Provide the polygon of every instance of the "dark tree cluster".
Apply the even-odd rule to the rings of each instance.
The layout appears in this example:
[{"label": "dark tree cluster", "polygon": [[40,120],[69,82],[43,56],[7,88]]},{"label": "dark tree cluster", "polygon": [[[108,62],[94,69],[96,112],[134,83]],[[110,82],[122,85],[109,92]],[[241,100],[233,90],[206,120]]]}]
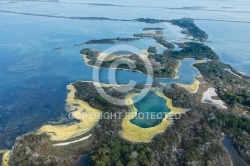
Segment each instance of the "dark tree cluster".
[{"label": "dark tree cluster", "polygon": [[154,154],[147,146],[139,144],[128,143],[119,141],[115,141],[115,142],[110,143],[101,148],[100,148],[94,152],[91,156],[91,164],[89,165],[98,166],[121,166],[125,165],[130,166],[148,166],[152,165],[151,162],[153,160]]}]

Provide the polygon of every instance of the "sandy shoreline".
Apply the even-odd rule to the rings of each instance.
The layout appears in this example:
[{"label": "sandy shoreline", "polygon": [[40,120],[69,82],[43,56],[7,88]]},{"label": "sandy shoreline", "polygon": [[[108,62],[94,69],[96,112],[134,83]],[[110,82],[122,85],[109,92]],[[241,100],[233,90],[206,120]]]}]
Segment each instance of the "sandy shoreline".
[{"label": "sandy shoreline", "polygon": [[8,162],[9,160],[9,158],[10,150],[6,150],[3,154],[2,159],[2,166],[9,166]]},{"label": "sandy shoreline", "polygon": [[45,125],[40,128],[37,132],[37,134],[45,133],[49,133],[51,135],[50,139],[53,141],[61,141],[68,140],[68,139],[76,137],[85,133],[91,130],[98,122],[100,118],[102,113],[101,110],[96,109],[92,108],[89,104],[81,100],[75,99],[75,96],[76,90],[72,84],[71,84],[67,86],[67,89],[71,92],[69,92],[67,97],[66,102],[69,107],[72,118],[79,120],[79,122],[74,123],[70,124],[60,125]]},{"label": "sandy shoreline", "polygon": [[[199,89],[201,82],[197,79],[196,78],[200,76],[198,76],[193,80],[195,81],[191,84],[186,84],[178,83],[176,84],[184,88],[190,93],[197,93]],[[193,66],[196,70],[200,71],[192,65],[196,64],[205,63],[208,61],[204,60],[196,60],[195,62],[190,65]],[[188,58],[183,58],[186,59],[190,59]],[[201,77],[203,76],[201,75],[200,75]]]},{"label": "sandy shoreline", "polygon": [[200,85],[200,81],[196,79],[195,79],[193,83],[194,84],[184,84],[178,83],[176,84],[184,88],[190,93],[196,93],[199,89]]},{"label": "sandy shoreline", "polygon": [[136,125],[131,123],[130,120],[134,118],[137,114],[138,110],[136,108],[134,104],[131,105],[133,102],[132,97],[136,96],[137,94],[134,93],[127,96],[126,99],[128,103],[129,104],[130,104],[130,113],[123,119],[122,126],[123,130],[121,132],[121,137],[125,139],[132,142],[146,142],[144,143],[150,142],[155,135],[162,133],[172,124],[172,120],[169,120],[170,113],[171,114],[177,113],[180,114],[184,113],[184,109],[183,108],[179,108],[173,107],[172,103],[172,99],[171,99],[167,97],[161,93],[160,92],[156,92],[157,95],[165,99],[167,102],[166,106],[171,110],[168,114],[166,114],[165,118],[162,119],[162,123],[154,127],[146,128],[142,128]]},{"label": "sandy shoreline", "polygon": [[173,79],[177,79],[181,76],[178,75],[180,66],[181,66],[181,62],[182,61],[178,60],[178,64],[175,70],[174,69],[175,75]]}]

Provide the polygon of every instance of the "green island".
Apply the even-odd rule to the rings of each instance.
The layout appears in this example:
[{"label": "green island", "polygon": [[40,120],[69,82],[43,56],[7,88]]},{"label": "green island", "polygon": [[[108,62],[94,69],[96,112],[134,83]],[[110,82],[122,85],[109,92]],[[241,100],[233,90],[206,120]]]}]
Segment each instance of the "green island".
[{"label": "green island", "polygon": [[164,37],[160,36],[155,36],[154,38],[156,42],[165,47],[166,48],[171,49],[171,50],[175,48],[173,44],[168,42]]},{"label": "green island", "polygon": [[[154,73],[154,78],[164,78],[175,77],[178,66],[178,61],[187,58],[193,58],[197,60],[210,59],[205,63],[197,63],[193,65],[200,71],[202,77],[197,78],[200,83],[199,90],[195,93],[190,93],[186,88],[174,83],[170,87],[164,86],[160,83],[154,82],[152,89],[156,91],[157,95],[166,99],[168,108],[172,111],[182,114],[181,119],[171,119],[165,118],[162,123],[152,128],[148,128],[144,129],[131,124],[131,117],[127,118],[126,115],[135,111],[133,101],[130,100],[134,95],[141,92],[145,85],[138,84],[129,94],[116,91],[120,88],[127,88],[123,86],[111,87],[110,85],[91,82],[78,81],[68,86],[69,92],[66,103],[70,105],[70,111],[78,121],[59,126],[48,125],[47,128],[41,127],[36,133],[32,133],[19,137],[16,141],[11,151],[7,150],[3,152],[3,157],[2,161],[3,165],[18,165],[22,166],[33,165],[74,165],[79,156],[86,154],[90,154],[90,165],[97,166],[120,166],[124,165],[133,166],[147,166],[154,165],[158,166],[167,165],[219,165],[226,166],[231,165],[231,158],[221,143],[224,132],[233,142],[233,144],[244,160],[250,164],[250,149],[249,145],[250,139],[250,119],[246,117],[243,113],[250,109],[250,78],[239,73],[230,66],[219,61],[218,55],[209,47],[201,43],[189,42],[181,43],[182,51],[175,51],[170,49],[166,50],[161,54],[157,53],[156,47],[149,47],[147,56],[152,64]],[[186,28],[190,35],[199,41],[203,41],[207,39],[207,35],[202,30],[195,28],[193,21],[194,20],[186,19],[172,22],[173,24]],[[202,98],[205,92],[211,87],[215,88],[218,95],[217,100],[222,100],[226,105],[227,109],[221,109],[212,104],[202,102]],[[146,74],[145,68],[141,64],[141,60],[135,55],[118,56],[114,55],[106,61],[100,67],[107,67],[116,59],[129,59],[134,61],[137,67],[134,71],[139,71]],[[115,105],[110,103],[101,97],[97,91],[98,87],[102,87],[107,94],[122,99],[126,99],[127,105],[121,106]],[[88,65],[94,66],[101,52],[90,49],[82,49],[80,54],[84,55],[85,61]],[[77,118],[78,113],[87,113],[91,113],[97,112],[98,116],[92,121],[90,126],[80,125],[86,122],[86,119]],[[151,23],[163,22],[165,20],[141,19],[136,20]],[[106,119],[101,116],[112,116],[113,113],[119,113],[119,118]],[[240,78],[233,74],[226,71],[225,68],[230,68],[235,73],[241,76]],[[66,132],[69,127],[73,128],[74,133]],[[119,66],[120,69],[128,69],[127,66]],[[63,139],[66,133],[68,139]],[[154,28],[149,30],[162,30]]]},{"label": "green island", "polygon": [[145,18],[137,18],[136,21],[148,23],[154,24],[157,23],[165,22],[169,22],[182,28],[184,28],[185,29],[181,32],[183,33],[192,36],[194,40],[201,41],[206,41],[208,38],[208,34],[202,30],[198,27],[196,25],[194,22],[194,20],[190,18],[185,18],[170,20],[157,19]]},{"label": "green island", "polygon": [[[137,37],[150,37],[159,36],[163,36],[163,32],[159,30],[155,30],[154,32],[148,32],[144,33],[146,32],[142,33],[135,34],[132,36]],[[150,31],[152,31],[151,29]]]},{"label": "green island", "polygon": [[188,18],[184,18],[180,19],[174,20],[169,21],[174,25],[176,25],[180,27],[185,29],[185,30],[181,32],[183,33],[191,36],[196,40],[202,41],[206,41],[208,39],[208,35],[198,27],[197,27],[192,19]]},{"label": "green island", "polygon": [[[183,43],[183,48],[181,51],[165,50],[162,54],[158,54],[155,47],[149,47],[146,55],[141,55],[141,57],[146,56],[150,61],[153,67],[153,72],[154,78],[172,78],[176,75],[178,66],[178,60],[181,60],[185,58],[193,58],[197,60],[202,60],[206,58],[213,60],[218,60],[217,55],[213,52],[211,48],[205,45],[198,43]],[[122,56],[113,54],[106,57],[100,67],[104,68],[108,68],[116,60],[121,60],[118,62],[130,60],[134,62],[136,66],[132,71],[139,71],[143,73],[147,74],[147,72],[142,59],[136,55],[130,55]],[[81,54],[84,58],[85,61],[88,65],[97,67],[96,64],[98,64],[98,57],[105,56],[105,54],[99,51],[96,51],[90,48],[86,48],[81,50]],[[124,64],[119,66],[120,69],[129,69],[128,65]]]},{"label": "green island", "polygon": [[139,38],[119,38],[119,37],[115,39],[107,39],[93,40],[88,41],[84,44],[114,44],[120,42],[127,42],[141,39]]},{"label": "green island", "polygon": [[137,37],[131,38],[121,38],[117,37],[119,38],[105,39],[100,39],[90,40],[84,43],[78,44],[73,45],[76,46],[87,45],[94,44],[113,44],[121,42],[129,42],[134,41],[142,39]]},{"label": "green island", "polygon": [[156,27],[146,27],[148,28],[143,28],[143,31],[147,31],[151,30],[160,31],[164,30],[164,28]]}]

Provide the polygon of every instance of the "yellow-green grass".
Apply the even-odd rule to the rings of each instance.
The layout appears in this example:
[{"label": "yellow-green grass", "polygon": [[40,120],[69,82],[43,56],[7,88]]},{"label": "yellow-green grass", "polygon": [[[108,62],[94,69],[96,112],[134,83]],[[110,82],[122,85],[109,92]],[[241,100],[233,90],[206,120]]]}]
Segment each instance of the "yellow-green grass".
[{"label": "yellow-green grass", "polygon": [[8,160],[9,162],[9,156],[10,152],[11,151],[7,150],[3,153],[2,160],[2,166],[9,166]]},{"label": "yellow-green grass", "polygon": [[192,93],[196,93],[199,89],[200,85],[200,81],[196,79],[195,79],[193,83],[194,84],[184,84],[178,83],[178,85],[184,88],[189,92]]},{"label": "yellow-green grass", "polygon": [[182,108],[177,108],[172,105],[172,99],[169,98],[160,92],[156,92],[157,95],[165,99],[167,102],[166,106],[171,110],[162,120],[162,121],[159,125],[149,128],[142,128],[134,124],[132,124],[130,120],[134,118],[137,114],[138,111],[133,103],[133,102],[132,98],[139,94],[134,93],[127,95],[126,98],[127,105],[129,105],[129,109],[130,111],[128,115],[123,119],[122,126],[123,130],[121,132],[121,136],[126,140],[133,142],[142,142],[146,143],[150,142],[155,135],[162,133],[170,126],[173,122],[169,117],[174,114],[179,114],[184,113],[184,109]]},{"label": "yellow-green grass", "polygon": [[51,137],[50,137],[52,141],[63,141],[72,138],[76,137],[89,131],[97,124],[101,116],[101,111],[97,109],[92,108],[88,103],[78,99],[75,99],[75,96],[76,90],[72,84],[71,84],[67,86],[67,88],[70,92],[68,94],[66,101],[67,105],[68,105],[71,112],[72,118],[78,119],[80,121],[71,124],[59,125],[45,125],[40,128],[37,133],[40,134],[45,132],[51,134]]},{"label": "yellow-green grass", "polygon": [[175,76],[174,79],[177,79],[181,76],[178,75],[179,69],[181,65],[181,61],[179,60],[178,59],[178,64],[174,71],[175,72]]},{"label": "yellow-green grass", "polygon": [[161,48],[167,49],[166,48],[166,47],[161,44],[158,43],[157,45]]},{"label": "yellow-green grass", "polygon": [[[184,88],[191,93],[197,93],[197,92],[199,89],[200,85],[200,81],[196,79],[195,79],[193,83],[191,84],[184,84],[178,83],[178,85]],[[191,63],[192,67],[194,64],[206,63],[208,61],[204,60],[197,60],[192,64]],[[185,59],[187,59],[186,57]]]}]

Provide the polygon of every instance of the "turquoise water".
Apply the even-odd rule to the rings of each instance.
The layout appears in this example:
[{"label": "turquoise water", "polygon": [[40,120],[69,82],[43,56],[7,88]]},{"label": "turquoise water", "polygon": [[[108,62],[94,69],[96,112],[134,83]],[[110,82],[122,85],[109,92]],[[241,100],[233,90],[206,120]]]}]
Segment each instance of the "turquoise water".
[{"label": "turquoise water", "polygon": [[[137,109],[139,113],[135,118],[131,120],[131,123],[135,124],[140,127],[145,128],[153,127],[161,123],[162,119],[165,117],[164,114],[170,111],[166,106],[166,100],[162,98],[155,94],[155,93],[151,92],[145,98],[134,104]],[[177,75],[178,77],[175,79],[165,78],[159,79],[155,79],[155,82],[165,83],[167,87],[168,86],[172,83],[192,84],[193,83],[196,76],[200,75],[200,73],[193,65],[196,61],[195,59],[189,58],[180,61],[181,65],[179,68]],[[136,96],[132,99],[135,101],[138,96]],[[155,119],[155,117],[158,113],[159,117]],[[149,113],[153,113],[151,114],[149,116]]]},{"label": "turquoise water", "polygon": [[[141,100],[139,102],[135,103],[135,106],[137,109],[138,110],[137,115],[134,119],[131,120],[131,124],[132,123],[143,128],[148,128],[153,127],[161,123],[163,118],[164,118],[166,113],[170,112],[170,109],[167,107],[166,106],[167,101],[163,98],[159,97],[158,95],[153,92],[150,92]],[[136,100],[137,96],[136,96],[131,99]]]}]

